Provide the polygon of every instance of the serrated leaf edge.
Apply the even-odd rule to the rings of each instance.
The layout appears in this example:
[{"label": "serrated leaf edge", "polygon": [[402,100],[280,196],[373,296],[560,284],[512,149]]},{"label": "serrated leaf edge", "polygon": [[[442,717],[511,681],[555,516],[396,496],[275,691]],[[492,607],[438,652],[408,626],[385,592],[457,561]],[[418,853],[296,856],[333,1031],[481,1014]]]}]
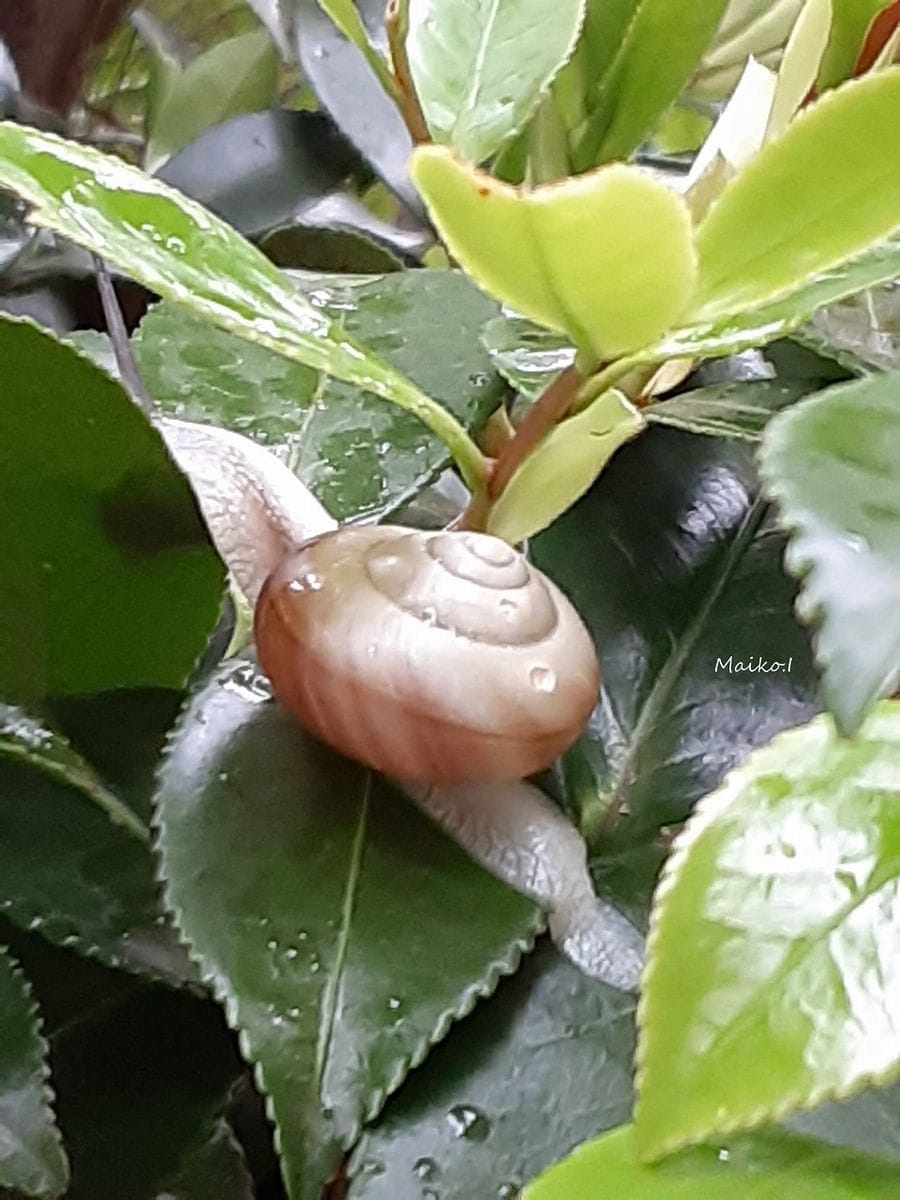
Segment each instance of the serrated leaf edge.
[{"label": "serrated leaf edge", "polygon": [[[801,732],[809,734],[832,723],[830,715],[820,714],[805,725],[782,731],[764,746],[750,753],[739,766],[730,771],[716,789],[700,800],[682,830],[676,837],[670,854],[662,870],[654,896],[646,942],[647,952],[636,1015],[638,1040],[635,1062],[635,1089],[637,1097],[634,1114],[637,1145],[641,1144],[640,1127],[641,1096],[646,1072],[646,1029],[652,1003],[649,996],[656,960],[655,950],[662,935],[661,926],[666,914],[666,901],[679,880],[682,867],[694,846],[718,817],[732,806],[734,792],[740,788],[742,779],[754,777],[754,760],[760,754],[767,754],[795,738]],[[900,1080],[900,1061],[899,1057],[895,1064],[882,1072],[870,1072],[859,1076],[849,1088],[824,1087],[802,1096],[792,1092],[774,1107],[760,1107],[742,1118],[716,1120],[702,1133],[684,1133],[665,1139],[651,1150],[639,1150],[640,1161],[655,1162],[677,1151],[713,1138],[737,1132],[749,1132],[828,1103],[849,1100],[870,1087],[884,1087]]]}]

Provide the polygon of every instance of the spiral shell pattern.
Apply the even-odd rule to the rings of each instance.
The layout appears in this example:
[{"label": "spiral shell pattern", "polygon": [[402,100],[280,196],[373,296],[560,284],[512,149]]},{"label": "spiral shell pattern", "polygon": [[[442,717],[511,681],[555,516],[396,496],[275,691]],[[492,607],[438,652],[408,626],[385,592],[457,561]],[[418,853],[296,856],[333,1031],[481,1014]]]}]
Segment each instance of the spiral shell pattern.
[{"label": "spiral shell pattern", "polygon": [[438,784],[522,778],[548,765],[578,737],[598,696],[599,669],[593,644],[577,613],[555,585],[506,543],[482,533],[430,533],[384,526],[344,529],[316,540],[287,556],[265,584],[256,611],[256,638],[261,664],[271,678],[276,695],[314,734],[349,756],[396,777]]}]

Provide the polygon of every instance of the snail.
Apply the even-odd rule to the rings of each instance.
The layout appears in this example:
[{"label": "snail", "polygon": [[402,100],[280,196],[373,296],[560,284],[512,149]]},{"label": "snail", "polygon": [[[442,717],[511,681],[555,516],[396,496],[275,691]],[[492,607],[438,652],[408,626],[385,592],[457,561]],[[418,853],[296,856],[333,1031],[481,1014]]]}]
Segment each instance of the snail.
[{"label": "snail", "polygon": [[585,843],[563,813],[525,777],[548,765],[577,739],[596,702],[600,673],[592,640],[571,603],[552,582],[509,545],[488,535],[462,532],[431,533],[392,526],[337,526],[335,521],[283,463],[268,450],[233,432],[165,418],[155,419],[171,453],[191,482],[214,542],[240,590],[255,608],[254,630],[258,656],[278,699],[314,734],[348,756],[385,773],[488,870],[547,909],[551,934],[569,958],[590,975],[625,990],[636,990],[643,957],[643,938],[618,911],[596,898],[587,867]]}]

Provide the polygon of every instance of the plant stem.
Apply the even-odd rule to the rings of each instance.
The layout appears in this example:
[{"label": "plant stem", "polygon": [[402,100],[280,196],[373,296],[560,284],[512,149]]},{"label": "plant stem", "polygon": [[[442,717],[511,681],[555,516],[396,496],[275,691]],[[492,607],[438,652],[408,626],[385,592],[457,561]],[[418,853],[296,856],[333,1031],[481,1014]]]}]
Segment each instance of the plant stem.
[{"label": "plant stem", "polygon": [[407,381],[402,388],[394,387],[389,397],[382,393],[382,397],[414,415],[444,443],[454,460],[466,485],[473,494],[477,494],[485,488],[489,472],[489,460],[481,451],[466,430],[448,410]]},{"label": "plant stem", "polygon": [[572,404],[572,413],[580,412],[621,379],[638,367],[648,365],[653,361],[644,354],[639,353],[613,361],[600,371],[590,377],[579,391]]},{"label": "plant stem", "polygon": [[495,499],[505,488],[517,469],[549,431],[566,416],[579,393],[583,378],[575,366],[570,366],[556,376],[529,410],[513,437],[504,447],[498,457],[488,485],[489,496]]},{"label": "plant stem", "polygon": [[408,0],[388,0],[385,18],[385,23],[392,65],[398,92],[397,98],[401,113],[414,142],[418,145],[430,142],[431,138],[411,73],[406,47],[406,40],[408,29]]}]

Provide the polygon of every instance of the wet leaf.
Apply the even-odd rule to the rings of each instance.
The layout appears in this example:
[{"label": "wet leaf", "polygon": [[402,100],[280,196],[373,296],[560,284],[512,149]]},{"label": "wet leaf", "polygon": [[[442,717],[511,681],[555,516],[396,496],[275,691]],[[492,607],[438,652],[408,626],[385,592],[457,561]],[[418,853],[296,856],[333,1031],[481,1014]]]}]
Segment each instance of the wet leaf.
[{"label": "wet leaf", "polygon": [[535,400],[556,375],[574,363],[575,351],[563,337],[551,331],[543,329],[524,318],[509,317],[501,315],[488,322],[482,334],[482,340],[496,369],[520,395],[529,400]]},{"label": "wet leaf", "polygon": [[316,1200],[364,1121],[373,1117],[406,1074],[477,1000],[493,991],[500,975],[514,970],[541,921],[534,906],[497,883],[376,777],[315,744],[276,704],[266,703],[265,681],[249,664],[227,666],[195,697],[171,743],[156,800],[168,903],[253,1062],[278,1128],[284,1173],[291,1197]]},{"label": "wet leaf", "polygon": [[793,292],[816,277],[875,247],[900,225],[895,193],[900,185],[900,160],[893,152],[893,131],[900,116],[900,72],[884,71],[847,84],[804,111],[781,137],[770,143],[729,183],[696,231],[700,275],[695,303],[696,320],[717,319],[755,307]]},{"label": "wet leaf", "polygon": [[0,1048],[0,1138],[3,1144],[0,1159],[0,1187],[42,1198],[58,1197],[65,1191],[68,1178],[68,1165],[50,1103],[51,1094],[47,1082],[46,1045],[30,990],[18,966],[5,950],[0,947],[0,1028],[3,1032]]},{"label": "wet leaf", "polygon": [[[827,716],[787,733],[754,754],[702,803],[676,843],[655,896],[641,1009],[636,1134],[640,1156],[654,1160],[684,1145],[737,1129],[747,1129],[831,1099],[850,1096],[870,1082],[886,1082],[900,1074],[900,1040],[897,1035],[896,934],[900,894],[900,704],[885,702],[871,715],[854,742],[839,737]],[[703,972],[685,971],[687,958],[704,963]],[[670,1103],[674,1086],[679,1088],[679,1105]]]},{"label": "wet leaf", "polygon": [[0,356],[4,364],[4,404],[0,410],[0,556],[5,583],[0,592],[0,692],[11,701],[140,685],[181,685],[189,674],[216,618],[224,574],[209,542],[187,482],[175,469],[159,436],[120,386],[85,358],[30,323],[0,318]]},{"label": "wet leaf", "polygon": [[861,293],[820,310],[798,335],[804,343],[822,354],[834,359],[854,374],[866,374],[874,369],[887,371],[900,369],[900,287],[895,284]]},{"label": "wet leaf", "polygon": [[724,1200],[759,1200],[763,1197],[791,1196],[798,1200],[884,1200],[896,1189],[896,1168],[861,1154],[836,1150],[813,1140],[773,1130],[729,1139],[725,1143],[685,1151],[657,1166],[641,1165],[636,1158],[632,1126],[625,1126],[581,1148],[526,1189],[522,1200],[604,1200],[627,1196],[629,1200],[694,1200],[700,1196]]},{"label": "wet leaf", "polygon": [[[172,416],[229,427],[277,449],[337,519],[384,514],[411,496],[448,463],[447,450],[418,420],[376,399],[260,347],[252,347],[165,303],[148,313],[134,342],[142,373],[155,400]],[[467,426],[478,426],[499,402],[503,388],[477,338],[481,328],[498,310],[458,272],[418,271],[358,282],[338,276],[301,279],[300,284],[317,310],[365,342],[436,397]]]},{"label": "wet leaf", "polygon": [[766,485],[779,504],[784,525],[792,532],[786,563],[800,579],[799,614],[816,629],[815,652],[823,676],[824,701],[844,733],[855,732],[874,700],[892,693],[900,682],[900,388],[900,371],[838,386],[810,398],[775,420],[767,429],[760,460]]},{"label": "wet leaf", "polygon": [[603,360],[648,344],[673,323],[686,305],[694,286],[695,266],[689,213],[683,201],[658,181],[635,168],[614,165],[589,175],[529,191],[516,190],[468,166],[442,147],[420,147],[413,160],[413,174],[450,252],[484,289],[525,316],[569,336],[577,346]]},{"label": "wet leaf", "polygon": [[412,0],[409,6],[409,33],[407,47],[414,82],[433,139],[450,146],[476,165],[487,159],[522,128],[533,114],[540,99],[575,47],[584,12],[584,0],[540,0],[524,5],[518,0],[497,0],[473,4],[468,0]]},{"label": "wet leaf", "polygon": [[648,423],[667,425],[693,433],[755,442],[759,442],[768,423],[775,414],[793,404],[812,388],[806,380],[782,381],[777,379],[754,382],[716,384],[682,393],[670,399],[659,401],[642,411]]},{"label": "wet leaf", "polygon": [[429,1191],[440,1200],[473,1200],[473,1196],[512,1200],[524,1183],[586,1139],[627,1119],[630,1111],[634,999],[584,977],[547,944],[542,944],[511,980],[502,982],[495,996],[451,1032],[445,1043],[433,1051],[426,1064],[411,1076],[355,1150],[351,1162],[350,1200],[421,1200]]}]

